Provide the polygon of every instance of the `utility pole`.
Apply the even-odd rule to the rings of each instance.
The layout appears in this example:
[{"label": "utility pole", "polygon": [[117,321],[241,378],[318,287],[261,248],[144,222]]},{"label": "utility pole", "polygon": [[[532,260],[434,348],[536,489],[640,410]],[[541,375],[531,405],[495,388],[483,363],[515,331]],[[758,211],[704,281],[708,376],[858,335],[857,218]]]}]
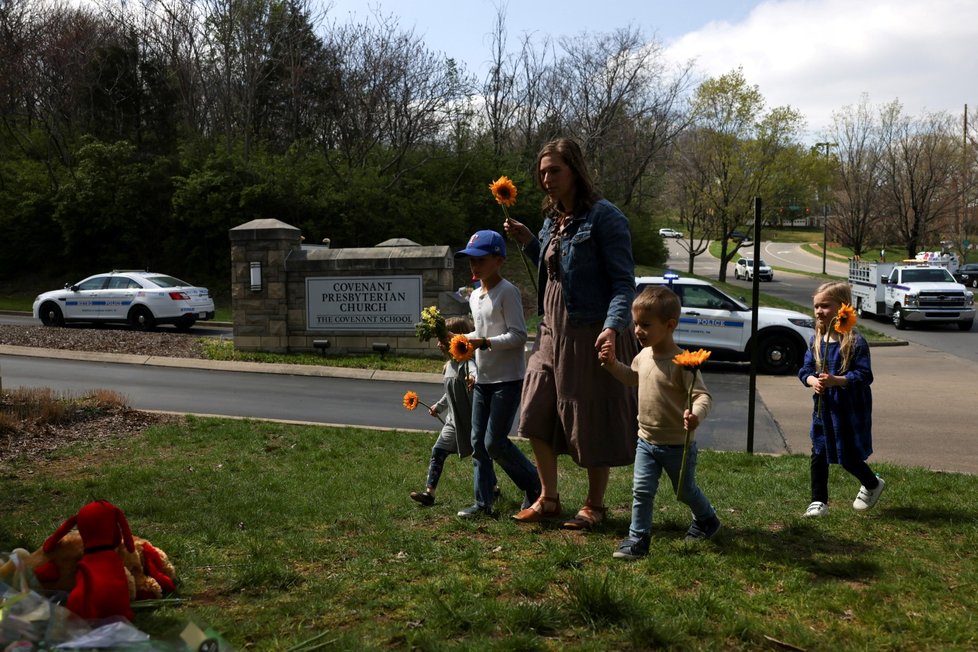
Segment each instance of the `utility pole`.
[{"label": "utility pole", "polygon": [[[827,235],[828,201],[828,189],[826,189],[826,195],[823,199],[823,239],[822,248],[823,252],[822,259],[822,274],[826,275]],[[818,142],[815,147],[824,148],[824,154],[827,160],[829,157],[829,149],[833,146],[837,146],[837,143],[823,142]]]}]

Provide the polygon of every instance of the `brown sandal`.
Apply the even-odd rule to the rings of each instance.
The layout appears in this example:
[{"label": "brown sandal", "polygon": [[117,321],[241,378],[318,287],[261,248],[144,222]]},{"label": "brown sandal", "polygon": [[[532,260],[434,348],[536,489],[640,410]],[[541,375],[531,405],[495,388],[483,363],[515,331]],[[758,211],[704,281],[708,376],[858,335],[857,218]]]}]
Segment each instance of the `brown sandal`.
[{"label": "brown sandal", "polygon": [[532,523],[539,522],[547,518],[555,517],[560,515],[561,509],[559,495],[556,497],[549,497],[541,495],[530,507],[522,510],[510,518],[516,521],[526,523]]},{"label": "brown sandal", "polygon": [[574,518],[563,523],[562,528],[570,530],[590,530],[605,520],[607,508],[595,506],[585,503],[575,516]]}]

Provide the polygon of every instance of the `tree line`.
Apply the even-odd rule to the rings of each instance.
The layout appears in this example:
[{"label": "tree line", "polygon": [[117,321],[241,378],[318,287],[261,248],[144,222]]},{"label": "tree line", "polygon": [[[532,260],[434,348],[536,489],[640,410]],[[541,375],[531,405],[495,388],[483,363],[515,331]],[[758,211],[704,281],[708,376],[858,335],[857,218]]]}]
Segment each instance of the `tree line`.
[{"label": "tree line", "polygon": [[543,198],[535,182],[535,154],[544,141],[566,135],[582,143],[601,191],[630,217],[637,261],[659,265],[666,256],[657,228],[668,223],[684,225],[686,246],[695,257],[710,238],[723,240],[725,258],[734,255],[737,243],[726,236],[751,222],[751,197],[764,196],[766,222],[793,224],[803,209],[829,203],[837,236],[858,250],[882,223],[914,249],[943,231],[956,210],[959,234],[974,233],[971,182],[974,159],[968,138],[952,138],[951,117],[941,114],[909,120],[896,102],[874,115],[865,104],[839,111],[830,156],[800,143],[804,117],[790,107],[766,108],[763,96],[739,71],[700,81],[692,63],[669,63],[661,43],[634,27],[558,40],[530,34],[511,44],[502,7],[489,29],[489,72],[480,80],[457,61],[429,49],[417,34],[379,13],[362,23],[339,23],[312,0],[152,0],[95,6],[36,0],[0,1],[0,279],[82,275],[113,268],[153,268],[221,289],[230,272],[228,229],[255,218],[276,218],[300,228],[308,243],[328,238],[335,247],[371,246],[397,236],[425,244],[461,244],[474,229],[500,228],[501,215],[486,186],[501,174],[513,178],[520,192],[512,216],[536,228]]}]

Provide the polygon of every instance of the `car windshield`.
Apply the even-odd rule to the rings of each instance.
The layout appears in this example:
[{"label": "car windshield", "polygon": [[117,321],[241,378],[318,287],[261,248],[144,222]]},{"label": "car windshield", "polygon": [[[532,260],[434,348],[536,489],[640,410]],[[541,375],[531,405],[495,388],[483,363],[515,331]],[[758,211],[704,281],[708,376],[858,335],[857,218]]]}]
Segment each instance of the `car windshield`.
[{"label": "car windshield", "polygon": [[164,275],[155,275],[153,276],[145,277],[146,280],[162,288],[187,287],[191,287],[191,284],[185,282],[172,276]]},{"label": "car windshield", "polygon": [[903,279],[904,282],[954,282],[954,279],[946,269],[919,269],[915,270],[907,270],[904,272]]}]

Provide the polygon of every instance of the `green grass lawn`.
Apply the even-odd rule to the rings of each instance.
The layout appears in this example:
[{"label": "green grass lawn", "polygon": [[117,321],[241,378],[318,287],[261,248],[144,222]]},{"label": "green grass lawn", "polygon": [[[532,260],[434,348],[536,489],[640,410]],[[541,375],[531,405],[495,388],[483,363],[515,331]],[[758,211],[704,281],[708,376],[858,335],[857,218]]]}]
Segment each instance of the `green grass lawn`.
[{"label": "green grass lawn", "polygon": [[[76,446],[44,461],[8,460],[0,463],[3,492],[0,550],[37,547],[64,519],[94,497],[108,499],[125,510],[133,531],[166,551],[177,568],[180,603],[137,612],[135,626],[157,638],[173,637],[189,620],[215,628],[237,649],[602,650],[665,648],[705,650],[807,649],[812,650],[975,649],[978,644],[975,549],[978,544],[978,477],[874,464],[889,488],[873,513],[857,514],[849,506],[858,487],[838,466],[831,469],[831,513],[820,521],[800,518],[808,501],[808,457],[702,452],[697,476],[725,525],[717,540],[693,547],[681,543],[691,515],[665,487],[656,501],[651,555],[633,564],[612,559],[611,554],[627,530],[630,513],[630,467],[614,470],[608,495],[610,521],[594,533],[569,533],[550,525],[519,525],[507,517],[518,509],[520,497],[503,475],[499,519],[459,520],[454,513],[471,502],[471,461],[448,460],[435,507],[421,508],[407,494],[422,487],[433,433],[328,428],[192,417],[119,441]],[[569,516],[585,494],[584,474],[563,457],[561,495]]]}]

